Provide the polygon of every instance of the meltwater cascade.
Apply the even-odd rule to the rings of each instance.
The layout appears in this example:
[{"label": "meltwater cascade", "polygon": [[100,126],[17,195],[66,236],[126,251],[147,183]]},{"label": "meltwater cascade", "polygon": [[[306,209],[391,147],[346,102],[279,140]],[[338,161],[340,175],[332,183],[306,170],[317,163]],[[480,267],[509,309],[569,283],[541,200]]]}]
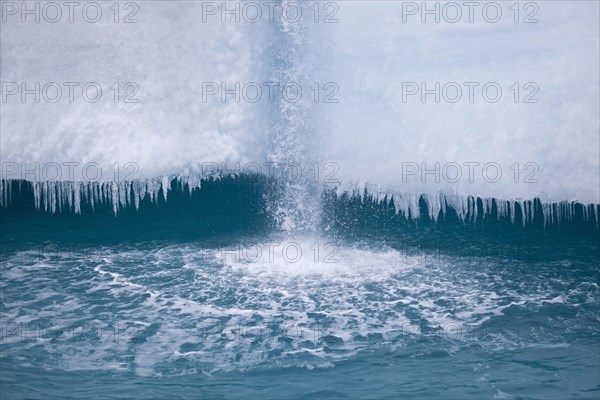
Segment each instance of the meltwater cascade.
[{"label": "meltwater cascade", "polygon": [[[318,128],[315,124],[312,109],[313,103],[306,93],[294,93],[300,98],[295,102],[286,101],[290,94],[279,92],[271,108],[267,123],[269,134],[268,160],[279,172],[278,176],[282,179],[282,193],[276,194],[271,209],[280,228],[286,231],[315,231],[318,221],[319,194],[317,184],[308,170],[316,163],[315,137],[318,133]],[[304,59],[305,47],[310,45],[307,31],[311,26],[304,23],[291,23],[282,17],[272,28],[267,54],[270,60],[269,68],[271,71],[270,82],[293,82],[294,86],[285,86],[281,91],[307,89],[310,85],[310,71]],[[305,3],[300,10],[308,11],[308,7]],[[284,1],[281,6],[285,7],[288,2]]]}]

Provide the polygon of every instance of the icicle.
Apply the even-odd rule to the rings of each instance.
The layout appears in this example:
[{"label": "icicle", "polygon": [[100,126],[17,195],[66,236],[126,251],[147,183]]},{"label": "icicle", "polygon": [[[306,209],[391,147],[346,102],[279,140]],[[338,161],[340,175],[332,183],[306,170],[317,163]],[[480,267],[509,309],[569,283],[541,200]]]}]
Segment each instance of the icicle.
[{"label": "icicle", "polygon": [[504,218],[505,212],[505,205],[504,207],[505,202],[502,200],[497,199],[496,201],[497,215],[497,220],[500,220],[500,218]]},{"label": "icicle", "polygon": [[86,183],[85,185],[87,186],[91,204],[92,208],[92,210],[95,210],[95,204],[97,201],[97,184],[95,183]]},{"label": "icicle", "polygon": [[447,211],[447,204],[446,197],[441,191],[439,194],[439,199],[441,207],[442,214],[445,218]]},{"label": "icicle", "polygon": [[169,177],[165,175],[165,176],[162,177],[161,185],[165,202],[167,201],[167,194],[170,187],[170,181]]},{"label": "icicle", "polygon": [[57,208],[59,212],[62,212],[63,187],[62,182],[57,182],[53,183],[55,187],[55,203],[56,201],[54,212],[55,212]]},{"label": "icicle", "polygon": [[402,193],[403,194],[398,194],[398,200],[397,205],[407,219],[409,215],[414,219],[418,219],[420,216],[418,201],[419,196],[418,195]]},{"label": "icicle", "polygon": [[468,197],[464,196],[461,196],[461,211],[460,213],[462,222],[466,222],[466,216],[468,212]]},{"label": "icicle", "polygon": [[488,215],[491,214],[492,206],[492,199],[488,197],[488,198],[483,199],[483,219],[485,220]]},{"label": "icicle", "polygon": [[549,223],[549,220],[551,224],[551,204],[547,204],[546,203],[542,204],[542,211],[544,220],[543,222],[545,228]]},{"label": "icicle", "polygon": [[440,208],[441,208],[439,200],[439,196],[435,195],[430,195],[424,194],[423,197],[427,205],[429,217],[435,221],[437,221],[437,220],[439,213]]},{"label": "icicle", "polygon": [[134,205],[137,211],[138,209],[139,211],[140,195],[140,191],[139,182],[132,182],[132,188],[134,199]]},{"label": "icicle", "polygon": [[8,193],[8,188],[12,181],[8,180],[1,179],[0,182],[0,186],[2,194],[2,198],[0,200],[0,206],[7,206],[10,199],[10,197]]},{"label": "icicle", "polygon": [[99,184],[99,204],[105,204],[106,194],[106,184],[103,182]]},{"label": "icicle", "polygon": [[81,185],[83,185],[79,182],[75,182],[74,185],[74,195],[73,197],[74,211],[77,215],[81,213]]},{"label": "icicle", "polygon": [[529,205],[528,209],[529,208],[529,219],[528,223],[532,224],[534,222],[535,212],[535,204],[534,200],[528,200]]},{"label": "icicle", "polygon": [[420,196],[416,194],[413,194],[409,196],[410,200],[410,205],[409,205],[412,214],[415,219],[419,219],[420,217],[419,198]]},{"label": "icicle", "polygon": [[97,182],[96,182],[91,185],[92,193],[94,197],[95,205],[97,206],[101,206],[101,184]]},{"label": "icicle", "polygon": [[390,197],[390,201],[393,202],[394,206],[395,214],[398,214],[399,212],[399,207],[397,203],[398,203],[397,198],[396,200],[395,195],[391,195]]},{"label": "icicle", "polygon": [[49,199],[48,182],[44,182],[41,184],[42,192],[42,196],[44,205],[44,209],[45,211],[49,211]]},{"label": "icicle", "polygon": [[108,185],[110,185],[110,190],[111,196],[109,202],[112,206],[115,216],[117,215],[119,203],[119,199],[118,186],[115,182],[112,182]]},{"label": "icicle", "polygon": [[516,215],[515,212],[515,200],[509,200],[508,205],[508,210],[510,217],[511,223],[513,223],[514,225]]},{"label": "icicle", "polygon": [[2,194],[0,200],[0,206],[8,206],[9,203],[12,196],[11,191],[12,184],[13,180],[9,180],[1,179],[0,182],[0,191]]},{"label": "icicle", "polygon": [[569,202],[568,204],[568,208],[569,222],[573,222],[573,213],[574,215],[573,208],[573,202]]},{"label": "icicle", "polygon": [[521,222],[524,227],[526,222],[525,219],[526,217],[525,202],[524,200],[518,199],[517,201],[520,206],[521,210]]}]

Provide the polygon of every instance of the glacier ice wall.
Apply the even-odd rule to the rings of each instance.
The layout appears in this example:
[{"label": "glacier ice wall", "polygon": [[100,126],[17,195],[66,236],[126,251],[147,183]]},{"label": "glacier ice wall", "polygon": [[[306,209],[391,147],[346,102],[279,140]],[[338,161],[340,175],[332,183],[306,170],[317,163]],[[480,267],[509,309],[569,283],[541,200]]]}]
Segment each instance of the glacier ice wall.
[{"label": "glacier ice wall", "polygon": [[[135,178],[147,178],[201,168],[199,163],[256,160],[264,154],[266,143],[263,122],[263,105],[231,101],[223,103],[218,95],[203,99],[203,84],[207,82],[226,83],[231,87],[235,82],[264,81],[263,28],[248,24],[223,23],[217,18],[202,20],[202,2],[169,1],[157,2],[138,2],[137,23],[114,23],[109,3],[102,3],[103,18],[93,24],[81,19],[81,4],[72,23],[64,16],[58,23],[36,22],[31,16],[22,24],[18,15],[10,16],[2,26],[1,82],[25,83],[30,90],[38,81],[41,86],[56,81],[63,89],[61,100],[53,104],[42,99],[38,104],[30,94],[23,103],[19,95],[8,97],[2,105],[0,153],[3,161],[35,163],[63,162],[96,163],[106,169],[115,163],[135,163],[139,170]],[[97,83],[103,92],[97,103],[82,100],[81,89],[88,83]],[[78,83],[73,102],[69,102],[65,81]],[[132,13],[120,2],[121,20]],[[120,84],[118,102],[114,100],[116,83]],[[97,96],[90,89],[90,98]],[[129,82],[138,86],[125,87]]]},{"label": "glacier ice wall", "polygon": [[[2,24],[0,68],[2,82],[99,82],[110,101],[109,85],[136,81],[138,104],[109,101],[61,103],[7,101],[2,103],[0,123],[0,156],[3,162],[94,162],[104,166],[134,162],[140,167],[136,178],[153,181],[162,176],[193,176],[204,162],[283,160],[305,162],[306,158],[335,163],[339,181],[379,184],[402,193],[424,193],[434,197],[439,191],[508,199],[539,197],[548,204],[564,201],[600,203],[598,90],[599,4],[585,1],[539,2],[539,24],[515,24],[510,14],[494,25],[477,18],[474,23],[420,23],[418,15],[404,23],[401,2],[333,2],[338,9],[333,23],[321,23],[328,11],[322,8],[320,24],[283,27],[263,19],[257,23],[222,23],[218,17],[202,22],[202,2],[167,2],[140,2],[137,24],[114,24],[106,18],[92,25],[77,19],[75,23],[14,23],[14,19]],[[272,79],[295,79],[307,82],[336,82],[338,103],[315,102],[294,109],[288,105],[226,101],[214,96],[204,103],[202,96],[202,82],[262,82]],[[537,82],[539,103],[489,102],[428,103],[402,101],[402,82],[496,82],[506,90],[515,82]],[[417,175],[403,181],[403,167],[424,162],[430,167],[435,163],[498,163],[506,179],[493,183],[481,178],[456,182]],[[515,164],[535,163],[537,183],[524,183],[522,177],[515,183],[510,168]],[[284,146],[274,133],[297,128],[312,131],[310,137],[300,135]],[[278,69],[272,49],[280,45],[291,63]]]},{"label": "glacier ice wall", "polygon": [[[503,16],[498,23],[488,23],[481,18],[481,9],[474,13],[474,22],[469,24],[465,8],[461,22],[435,22],[431,14],[423,24],[421,12],[409,17],[402,11],[407,2],[379,2],[353,1],[340,3],[339,23],[330,25],[327,37],[329,61],[324,66],[340,85],[339,104],[326,104],[319,125],[324,130],[323,158],[338,162],[341,181],[363,181],[385,185],[404,192],[435,193],[439,190],[503,198],[530,198],[538,196],[547,201],[575,200],[598,203],[600,199],[599,60],[599,3],[579,1],[538,2],[537,23],[515,23],[508,3],[501,2]],[[422,101],[422,90],[416,95],[403,98],[403,84],[412,82],[432,90],[435,84],[458,83],[463,89],[462,100],[452,103],[429,95]],[[463,179],[457,182],[430,174],[423,177],[421,171],[435,169],[436,161],[442,168],[454,162],[462,166]],[[496,82],[504,92],[497,103],[486,102],[482,96],[482,85]],[[497,182],[483,177],[481,168],[488,163],[497,163],[502,169],[502,178]],[[528,82],[538,84],[537,103],[523,103],[524,85]],[[468,172],[463,163],[480,163],[472,183],[467,177]],[[479,83],[471,104],[464,82]],[[511,87],[517,81],[521,89],[519,103],[515,103]],[[419,168],[418,173],[402,180],[402,170],[410,171],[416,163]],[[520,175],[515,181],[512,167],[519,162]],[[428,8],[443,6],[445,2],[432,2]],[[535,173],[531,183],[525,178],[536,169]],[[525,14],[522,7],[521,22]]]}]

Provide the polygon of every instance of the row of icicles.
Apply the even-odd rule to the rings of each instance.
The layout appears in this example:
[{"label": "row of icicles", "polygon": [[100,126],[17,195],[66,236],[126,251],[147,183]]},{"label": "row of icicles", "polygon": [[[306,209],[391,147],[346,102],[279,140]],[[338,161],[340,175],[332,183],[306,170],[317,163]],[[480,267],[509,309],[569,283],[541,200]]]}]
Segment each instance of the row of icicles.
[{"label": "row of icicles", "polygon": [[[140,203],[147,195],[153,203],[157,201],[161,191],[166,202],[169,191],[174,190],[170,182],[176,179],[180,188],[189,190],[190,196],[195,189],[200,189],[204,178],[191,176],[180,176],[172,177],[165,176],[158,178],[113,182],[93,182],[51,181],[35,182],[0,179],[0,206],[7,207],[11,200],[14,181],[21,191],[23,185],[29,185],[34,194],[35,207],[51,213],[70,211],[81,214],[81,203],[88,204],[92,207],[106,205],[110,205],[117,216],[119,210],[132,206],[138,209]],[[394,200],[396,211],[418,218],[420,214],[419,199],[423,198],[427,204],[430,218],[436,220],[440,212],[445,215],[447,207],[451,207],[462,221],[476,220],[478,211],[477,202],[479,198],[483,206],[483,216],[489,215],[492,210],[494,199],[443,193],[431,194],[418,194],[402,193],[365,186],[366,190],[334,188],[339,196],[345,191],[361,198],[365,192],[374,199],[381,201],[385,198]],[[510,218],[514,224],[516,215],[516,203],[521,207],[522,225],[532,222],[534,217],[534,200],[500,200],[496,199],[497,218]],[[541,203],[545,225],[556,225],[563,221],[572,222],[575,215],[575,202],[564,201],[557,203]],[[585,222],[594,221],[597,227],[599,222],[600,205],[588,204],[582,206]],[[219,179],[224,176],[218,175],[211,178]]]}]

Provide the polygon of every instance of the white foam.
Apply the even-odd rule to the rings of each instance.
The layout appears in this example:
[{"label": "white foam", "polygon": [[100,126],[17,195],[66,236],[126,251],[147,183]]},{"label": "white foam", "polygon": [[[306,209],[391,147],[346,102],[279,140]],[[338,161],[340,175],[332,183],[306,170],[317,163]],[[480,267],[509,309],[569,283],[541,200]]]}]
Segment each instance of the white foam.
[{"label": "white foam", "polygon": [[[22,253],[2,261],[0,288],[5,295],[1,319],[12,326],[47,320],[63,327],[88,325],[102,329],[103,335],[86,339],[77,331],[75,342],[65,335],[54,340],[48,335],[24,342],[16,335],[6,338],[14,346],[7,350],[9,356],[41,346],[48,355],[42,367],[72,370],[92,370],[102,368],[133,371],[141,376],[221,370],[244,370],[261,366],[327,368],[374,345],[402,347],[409,341],[430,334],[420,328],[444,329],[445,350],[455,352],[474,341],[483,346],[505,348],[515,346],[559,346],[563,338],[540,339],[533,343],[517,343],[484,327],[484,323],[499,317],[506,323],[505,310],[516,307],[537,308],[557,304],[568,306],[580,301],[598,302],[598,286],[593,282],[583,283],[568,293],[544,276],[542,285],[532,285],[527,279],[515,286],[509,271],[497,272],[503,262],[516,270],[532,268],[515,260],[479,259],[475,262],[460,257],[414,256],[384,246],[376,247],[339,245],[333,256],[337,263],[326,262],[309,251],[308,258],[292,262],[280,252],[260,260],[230,257],[237,251],[232,245],[219,252],[197,244],[145,248],[119,248],[119,258],[107,257],[115,248],[102,248],[72,253],[69,259],[48,253],[42,268],[21,263]],[[293,242],[306,249],[318,243],[332,242],[324,237],[269,237],[258,244]],[[470,338],[459,330],[481,326],[488,339]],[[144,338],[140,341],[130,341],[131,337]]]}]

